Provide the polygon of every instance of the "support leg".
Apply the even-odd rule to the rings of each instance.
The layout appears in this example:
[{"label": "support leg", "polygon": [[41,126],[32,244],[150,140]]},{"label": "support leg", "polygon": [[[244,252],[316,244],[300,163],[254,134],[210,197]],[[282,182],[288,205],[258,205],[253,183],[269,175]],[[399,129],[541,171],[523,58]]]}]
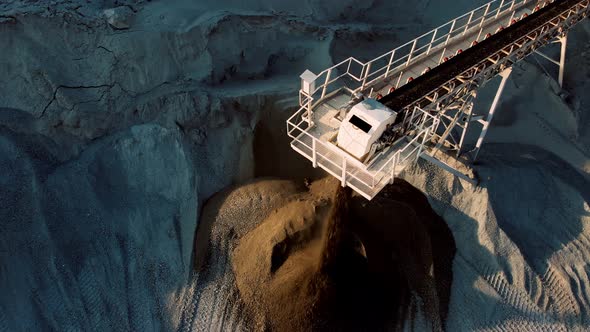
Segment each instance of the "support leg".
[{"label": "support leg", "polygon": [[470,176],[466,174],[464,174],[457,169],[438,159],[427,154],[428,153],[424,153],[420,155],[420,157],[434,164],[451,173],[475,185],[477,184],[478,180],[475,178],[468,177]]},{"label": "support leg", "polygon": [[[537,50],[534,51],[534,52],[548,61],[558,66],[559,68],[558,80],[558,84],[563,87],[564,74],[566,54],[567,42],[567,34],[559,37],[552,43],[560,43],[561,45],[560,57],[559,61],[557,61],[544,54]],[[550,75],[541,63],[537,61],[542,68],[549,77]]]},{"label": "support leg", "polygon": [[[465,107],[469,107],[465,103],[457,112],[450,122],[442,136],[440,137],[438,142],[436,146],[434,148],[432,154],[432,156],[436,156],[435,155],[440,149],[453,130],[463,113]],[[441,122],[442,124],[442,120],[441,118]]]},{"label": "support leg", "polygon": [[507,68],[499,75],[503,78],[499,86],[495,97],[492,104],[486,120],[483,125],[481,133],[476,144],[473,160],[474,162],[477,158],[480,150],[488,130],[490,124],[493,118],[496,109],[508,78],[512,72],[512,68]]},{"label": "support leg", "polygon": [[567,42],[567,34],[559,38],[559,41],[561,44],[560,62],[559,65],[559,75],[558,80],[559,86],[563,88],[564,71],[566,54]]},{"label": "support leg", "polygon": [[472,119],[473,107],[473,101],[470,102],[472,103],[468,106],[466,114],[465,112],[464,114],[465,118],[463,130],[462,131],[458,149],[456,155],[456,157],[458,157],[462,154],[463,144],[467,133]]},{"label": "support leg", "polygon": [[346,187],[346,175],[347,161],[345,157],[343,157],[342,160],[342,166],[341,181],[341,185],[342,187]]}]

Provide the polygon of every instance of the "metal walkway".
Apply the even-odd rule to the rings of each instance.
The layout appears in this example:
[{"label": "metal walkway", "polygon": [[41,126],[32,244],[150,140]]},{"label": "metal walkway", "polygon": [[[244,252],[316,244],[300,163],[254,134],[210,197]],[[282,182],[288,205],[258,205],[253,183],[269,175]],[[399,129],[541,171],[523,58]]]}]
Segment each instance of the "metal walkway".
[{"label": "metal walkway", "polygon": [[[554,62],[560,65],[559,84],[563,82],[563,70],[567,32],[572,26],[587,16],[590,9],[589,0],[538,1],[534,0],[502,1],[490,2],[366,63],[350,58],[316,75],[308,71],[302,75],[302,87],[299,93],[300,109],[287,120],[287,133],[292,138],[291,147],[312,162],[315,167],[319,166],[368,199],[372,199],[408,165],[420,157],[424,158],[473,183],[477,180],[465,173],[465,166],[474,161],[481,146],[513,64],[555,40],[563,45],[560,62]],[[402,115],[404,135],[368,161],[362,162],[354,158],[336,145],[334,141],[340,124],[339,111],[358,93],[374,98]],[[487,113],[477,114],[473,113],[473,100],[479,87],[498,74],[503,78],[491,108]],[[463,147],[466,131],[475,129],[473,124],[481,124],[480,134],[475,150],[465,154]],[[451,153],[455,159],[448,161]]]}]

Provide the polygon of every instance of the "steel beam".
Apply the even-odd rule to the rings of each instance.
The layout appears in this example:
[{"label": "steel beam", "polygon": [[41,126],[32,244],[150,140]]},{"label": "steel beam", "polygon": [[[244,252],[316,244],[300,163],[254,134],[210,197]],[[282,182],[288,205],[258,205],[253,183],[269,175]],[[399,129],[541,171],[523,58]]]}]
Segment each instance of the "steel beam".
[{"label": "steel beam", "polygon": [[[468,106],[467,110],[468,110],[465,121],[465,126],[462,131],[460,140],[456,155],[458,157],[459,157],[462,151],[463,145],[471,122],[473,110],[473,99]],[[473,98],[475,99],[475,95]]]},{"label": "steel beam", "polygon": [[491,106],[486,120],[484,124],[476,145],[475,152],[473,158],[474,162],[477,158],[480,150],[488,130],[499,102],[507,81],[512,72],[512,68],[510,67],[503,71],[499,74],[502,78],[496,94]]},{"label": "steel beam", "polygon": [[478,181],[477,179],[472,178],[456,169],[444,162],[440,160],[439,159],[429,155],[426,153],[422,153],[420,157],[434,164],[466,181],[474,185],[477,185]]},{"label": "steel beam", "polygon": [[566,54],[567,42],[567,34],[565,34],[558,39],[561,44],[560,60],[559,67],[559,73],[558,80],[559,86],[563,88],[564,73],[565,63]]}]

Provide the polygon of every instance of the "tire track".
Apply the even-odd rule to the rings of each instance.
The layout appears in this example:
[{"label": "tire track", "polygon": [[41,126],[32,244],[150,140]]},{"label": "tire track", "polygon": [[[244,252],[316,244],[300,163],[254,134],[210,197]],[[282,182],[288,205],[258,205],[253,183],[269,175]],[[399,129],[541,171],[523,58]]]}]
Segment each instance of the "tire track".
[{"label": "tire track", "polygon": [[[224,308],[223,312],[222,319],[219,325],[219,331],[236,331],[237,329],[238,323],[242,321],[242,320],[239,314],[241,312],[239,302],[239,297],[237,289],[235,287],[231,287]],[[236,283],[232,282],[231,284],[232,286]]]},{"label": "tire track", "polygon": [[498,271],[498,268],[492,268],[489,264],[481,263],[481,269],[476,266],[472,262],[465,258],[463,259],[489,284],[504,301],[508,305],[512,306],[521,312],[526,318],[535,320],[540,319],[546,319],[542,309],[537,306],[527,293],[512,286],[510,284],[503,275],[503,271]]},{"label": "tire track", "polygon": [[[502,271],[495,271],[490,265],[484,264],[480,274],[504,301],[507,305],[511,306],[518,310],[521,314],[517,320],[513,319],[506,320],[505,318],[498,320],[496,325],[485,330],[496,331],[565,331],[574,325],[570,318],[565,321],[563,319],[569,317],[577,317],[574,315],[569,315],[556,317],[546,312],[535,303],[526,292],[512,286],[506,279]],[[561,301],[575,306],[563,291],[564,287],[560,286],[558,277],[553,270],[547,270],[550,271],[540,278],[545,291],[550,291],[549,299],[554,303]],[[480,272],[476,267],[469,263],[476,271]],[[553,292],[556,292],[557,296],[553,297]]]},{"label": "tire track", "polygon": [[[218,331],[234,331],[225,327],[229,323],[230,327],[234,325],[239,321],[242,320],[242,310],[235,310],[239,303],[238,299],[239,295],[235,282],[235,278],[231,266],[231,260],[230,256],[233,251],[235,246],[236,238],[233,229],[230,228],[227,235],[223,237],[224,241],[222,246],[223,250],[223,270],[221,280],[217,280],[216,284],[221,286],[215,300],[223,301],[223,308],[216,304],[213,308],[215,313],[212,317],[207,331],[217,330]],[[236,315],[233,314],[235,311]]]},{"label": "tire track", "polygon": [[[208,304],[208,314],[206,315],[206,319],[198,319],[196,331],[212,331],[215,325],[216,317],[215,317],[219,312],[218,308],[220,299],[225,291],[227,279],[227,269],[228,257],[220,248],[217,253],[218,258],[216,264],[214,265],[216,269],[220,269],[221,272],[214,274],[222,277],[209,284],[205,291],[210,290],[211,294],[207,297],[212,297],[212,301]],[[224,241],[227,243],[228,240]]]},{"label": "tire track", "polygon": [[545,332],[567,332],[566,327],[562,324],[551,322],[532,320],[511,319],[506,321],[500,322],[501,326],[499,327],[501,331],[517,332],[526,332],[528,331],[533,332],[537,332],[541,331]]},{"label": "tire track", "polygon": [[0,307],[0,332],[6,332],[11,331],[8,329],[8,325],[7,320],[5,316],[4,310]]},{"label": "tire track", "polygon": [[97,282],[93,275],[93,268],[90,263],[87,262],[78,276],[78,282],[82,300],[84,306],[84,310],[88,318],[90,326],[95,329],[103,329],[105,328],[103,319],[102,319],[104,312],[103,312],[101,296]]},{"label": "tire track", "polygon": [[[190,310],[193,312],[192,317],[187,317],[182,330],[183,332],[196,331],[225,331],[224,325],[236,318],[231,314],[233,311],[231,305],[236,301],[231,297],[237,297],[237,295],[232,296],[235,283],[232,276],[232,271],[227,269],[230,263],[229,254],[233,245],[233,237],[229,236],[219,236],[223,239],[214,242],[221,244],[215,248],[215,254],[209,257],[216,257],[215,262],[210,263],[205,273],[199,276],[196,287],[196,294],[192,298]],[[199,284],[204,285],[199,288]]]},{"label": "tire track", "polygon": [[[551,307],[560,318],[564,319],[568,316],[579,316],[581,312],[574,299],[572,294],[568,294],[565,290],[567,289],[563,284],[561,280],[563,278],[550,265],[541,278],[542,283],[545,289],[549,294],[551,301]],[[572,322],[568,321],[568,325]]]},{"label": "tire track", "polygon": [[543,316],[542,310],[535,304],[527,293],[513,287],[509,283],[503,275],[503,272],[499,271],[495,272],[489,265],[485,264],[483,271],[482,276],[488,283],[506,302],[508,304],[514,307],[524,314],[528,318],[538,318]]},{"label": "tire track", "polygon": [[[216,268],[219,264],[219,260],[223,255],[217,255],[218,261],[214,264],[207,264],[207,270],[195,274],[193,278],[194,289],[193,289],[192,294],[188,294],[186,301],[190,303],[183,310],[188,313],[183,318],[182,324],[178,331],[182,332],[201,331],[209,331],[209,329],[203,325],[205,322],[204,316],[208,317],[207,321],[209,326],[215,307],[215,302],[211,303],[208,299],[211,297],[210,290],[211,286],[215,286],[210,283],[211,268]],[[206,301],[208,305],[200,305],[202,300]],[[208,315],[202,312],[206,310],[208,311]]]},{"label": "tire track", "polygon": [[199,278],[199,273],[197,272],[191,276],[191,281],[190,289],[184,295],[183,303],[182,308],[182,314],[181,319],[178,330],[180,332],[190,332],[190,327],[194,317],[196,314],[197,306],[199,298],[198,294],[196,293],[197,285]]}]

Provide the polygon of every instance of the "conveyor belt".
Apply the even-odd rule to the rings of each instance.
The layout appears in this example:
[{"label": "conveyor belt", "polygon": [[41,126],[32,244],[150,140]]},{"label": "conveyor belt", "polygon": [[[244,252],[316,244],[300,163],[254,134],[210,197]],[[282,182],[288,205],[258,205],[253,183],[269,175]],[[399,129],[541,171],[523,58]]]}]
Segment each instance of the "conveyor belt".
[{"label": "conveyor belt", "polygon": [[565,0],[561,1],[557,1],[530,15],[526,18],[498,32],[491,37],[464,51],[460,54],[434,68],[428,72],[401,87],[395,91],[383,97],[379,101],[393,110],[399,111],[412,104],[460,74],[482,62],[488,57],[498,52],[512,43],[525,36],[530,32],[544,25],[564,12],[582,1],[578,0]]}]

